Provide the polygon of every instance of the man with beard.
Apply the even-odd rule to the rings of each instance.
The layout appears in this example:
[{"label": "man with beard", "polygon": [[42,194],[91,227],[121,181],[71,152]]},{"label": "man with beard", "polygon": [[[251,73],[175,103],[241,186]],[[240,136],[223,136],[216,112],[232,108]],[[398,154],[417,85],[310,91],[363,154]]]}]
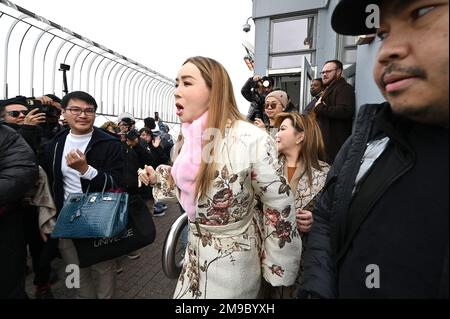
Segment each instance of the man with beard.
[{"label": "man with beard", "polygon": [[[448,64],[449,57],[448,36],[449,21],[448,0],[431,0],[411,1],[395,0],[365,1],[343,0],[336,6],[332,18],[332,26],[336,32],[347,35],[371,34],[376,32],[381,42],[374,69],[374,78],[387,103],[362,106],[353,134],[342,147],[329,173],[323,193],[314,210],[314,220],[305,255],[304,283],[299,297],[346,298],[448,298],[449,287],[448,266],[449,240],[449,163],[448,135],[449,111]],[[366,7],[375,4],[381,9],[380,26],[370,30],[365,23],[367,16]]]},{"label": "man with beard", "polygon": [[337,60],[332,60],[325,62],[322,71],[322,81],[325,89],[313,108],[313,112],[321,129],[325,146],[325,150],[327,157],[327,163],[332,164],[337,153],[346,140],[350,136],[352,129],[352,121],[355,109],[355,95],[353,87],[342,77],[343,73],[343,64]]}]

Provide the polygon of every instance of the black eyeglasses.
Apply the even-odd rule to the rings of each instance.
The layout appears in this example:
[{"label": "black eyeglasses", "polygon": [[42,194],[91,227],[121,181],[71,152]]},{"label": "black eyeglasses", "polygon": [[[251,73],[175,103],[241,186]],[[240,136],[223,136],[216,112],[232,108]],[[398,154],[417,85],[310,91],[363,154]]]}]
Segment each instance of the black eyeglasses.
[{"label": "black eyeglasses", "polygon": [[20,116],[20,112],[21,113],[25,116],[27,115],[29,111],[27,110],[25,110],[21,111],[9,111],[5,113],[12,117],[16,118]]},{"label": "black eyeglasses", "polygon": [[329,73],[337,70],[339,69],[334,69],[330,70],[325,70],[320,73],[323,75],[328,74]]},{"label": "black eyeglasses", "polygon": [[81,115],[81,113],[83,113],[87,116],[92,116],[95,114],[96,110],[93,108],[82,109],[78,107],[74,107],[70,108],[66,108],[71,114],[77,116]]}]

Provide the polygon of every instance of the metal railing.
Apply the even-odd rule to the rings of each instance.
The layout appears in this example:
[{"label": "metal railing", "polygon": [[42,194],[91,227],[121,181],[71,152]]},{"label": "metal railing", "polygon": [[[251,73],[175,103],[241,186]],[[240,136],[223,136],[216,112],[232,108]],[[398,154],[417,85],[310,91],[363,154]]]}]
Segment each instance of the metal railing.
[{"label": "metal railing", "polygon": [[4,49],[0,53],[0,80],[2,93],[0,98],[5,99],[16,95],[35,96],[51,93],[61,97],[63,93],[62,81],[57,80],[58,75],[62,75],[59,70],[61,63],[69,66],[68,86],[69,91],[80,90],[90,93],[96,100],[99,106],[98,115],[116,116],[123,112],[130,112],[137,120],[153,115],[156,110],[164,122],[178,126],[179,121],[175,113],[174,102],[175,81],[143,65],[55,23],[33,13],[7,0],[0,0],[0,44]]},{"label": "metal railing", "polygon": [[183,263],[183,257],[177,260],[178,256],[183,254],[184,249],[178,245],[181,235],[182,237],[183,229],[188,225],[188,220],[187,213],[183,213],[172,225],[169,230],[166,236],[163,248],[162,255],[162,267],[164,272],[167,277],[173,279],[178,278],[181,272]]}]

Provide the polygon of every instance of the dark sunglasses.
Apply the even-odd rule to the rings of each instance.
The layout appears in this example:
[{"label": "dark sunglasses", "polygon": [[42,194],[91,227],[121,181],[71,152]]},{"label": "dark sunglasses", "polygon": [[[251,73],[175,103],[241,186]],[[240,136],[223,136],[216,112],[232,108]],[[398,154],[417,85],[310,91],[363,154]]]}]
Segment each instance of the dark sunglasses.
[{"label": "dark sunglasses", "polygon": [[20,116],[20,112],[21,113],[25,116],[27,115],[29,111],[28,110],[25,110],[21,111],[11,111],[5,112],[10,116],[16,118]]},{"label": "dark sunglasses", "polygon": [[278,104],[277,102],[273,102],[271,103],[266,103],[265,105],[265,109],[272,109],[272,110],[276,108]]}]

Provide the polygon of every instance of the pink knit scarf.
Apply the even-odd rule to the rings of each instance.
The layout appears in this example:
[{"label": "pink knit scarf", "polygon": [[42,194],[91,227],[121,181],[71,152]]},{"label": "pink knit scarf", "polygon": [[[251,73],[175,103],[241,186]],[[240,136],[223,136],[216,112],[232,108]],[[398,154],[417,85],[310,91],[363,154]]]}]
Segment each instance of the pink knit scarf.
[{"label": "pink knit scarf", "polygon": [[187,213],[190,221],[195,221],[197,203],[194,195],[196,186],[195,181],[201,163],[202,143],[208,112],[206,112],[191,123],[182,123],[182,131],[184,142],[180,152],[173,165],[171,171],[174,181],[180,192],[180,203],[181,205]]}]

